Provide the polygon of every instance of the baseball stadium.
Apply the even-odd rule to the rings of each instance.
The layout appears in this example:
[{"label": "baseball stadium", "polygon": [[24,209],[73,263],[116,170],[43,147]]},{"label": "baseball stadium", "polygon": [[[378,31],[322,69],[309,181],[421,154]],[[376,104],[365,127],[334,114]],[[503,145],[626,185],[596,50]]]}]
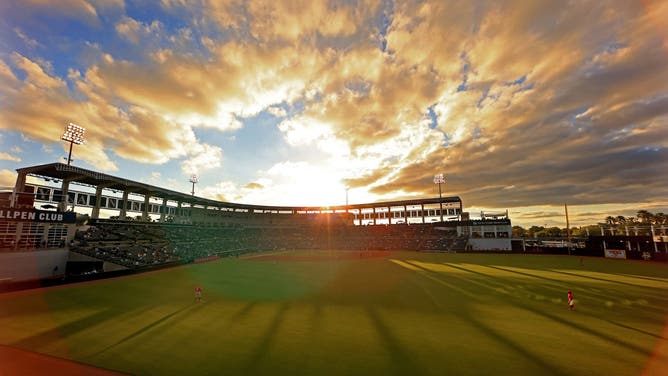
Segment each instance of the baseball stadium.
[{"label": "baseball stadium", "polygon": [[[257,205],[217,201],[60,163],[19,168],[16,185],[0,194],[0,375],[487,375],[665,375],[668,371],[668,266],[663,262],[609,258],[611,240],[597,239],[603,248],[565,251],[560,254],[529,252],[513,240],[508,212],[482,213],[474,219],[457,195],[324,207],[296,207]],[[629,243],[629,253],[650,251],[657,260],[667,253],[649,238],[634,249],[629,236],[617,242]]]}]

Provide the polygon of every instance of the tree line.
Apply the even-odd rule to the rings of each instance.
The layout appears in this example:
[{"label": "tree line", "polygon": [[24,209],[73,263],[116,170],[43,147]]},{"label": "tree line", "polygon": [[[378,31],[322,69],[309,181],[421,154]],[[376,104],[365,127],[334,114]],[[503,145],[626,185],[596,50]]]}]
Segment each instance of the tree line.
[{"label": "tree line", "polygon": [[[652,213],[646,210],[639,210],[635,216],[608,216],[603,221],[593,225],[588,225],[577,227],[571,227],[571,236],[576,237],[585,237],[589,235],[601,235],[601,227],[610,228],[617,228],[617,234],[623,234],[626,227],[643,227],[642,234],[646,235],[647,229],[650,225],[654,225],[655,227],[668,226],[668,215],[661,213]],[[568,236],[566,227],[561,228],[556,226],[551,227],[541,226],[532,226],[528,228],[524,228],[520,226],[512,226],[512,237],[517,238],[525,237],[534,238],[549,238],[566,237]]]}]

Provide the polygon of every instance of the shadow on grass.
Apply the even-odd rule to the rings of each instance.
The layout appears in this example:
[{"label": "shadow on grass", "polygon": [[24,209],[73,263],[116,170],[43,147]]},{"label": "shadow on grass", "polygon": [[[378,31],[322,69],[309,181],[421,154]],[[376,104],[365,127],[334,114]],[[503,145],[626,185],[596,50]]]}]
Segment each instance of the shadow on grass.
[{"label": "shadow on grass", "polygon": [[619,275],[623,276],[628,277],[646,280],[661,282],[668,283],[668,279],[665,278],[653,277],[636,275],[623,273],[619,273]]},{"label": "shadow on grass", "polygon": [[[14,346],[35,351],[76,334],[84,331],[94,326],[99,325],[107,321],[112,320],[119,315],[126,312],[120,307],[111,307],[90,315],[53,328],[45,331],[40,332],[29,337],[23,339],[12,344]],[[138,311],[136,315],[140,315],[149,310],[150,306]]]},{"label": "shadow on grass", "polygon": [[[668,303],[665,292],[666,288],[663,288],[654,286],[652,287],[634,283],[628,282],[624,282],[606,278],[598,277],[587,275],[581,275],[576,273],[564,271],[556,270],[549,270],[552,272],[570,276],[573,276],[595,280],[608,283],[612,283],[626,285],[632,287],[646,289],[650,289],[650,291],[658,292],[656,295],[658,299],[662,300]],[[629,278],[646,279],[644,278],[634,276],[622,275],[623,276]],[[652,281],[657,281],[654,279],[648,279]],[[666,287],[668,287],[668,283],[666,283]],[[660,281],[665,283],[667,281]]]},{"label": "shadow on grass", "polygon": [[[622,300],[626,299],[626,295],[621,290],[616,288],[608,289],[604,293],[596,291],[590,286],[580,283],[567,282],[560,280],[496,266],[486,265],[487,267],[538,279],[543,279],[552,283],[552,285],[543,285],[548,289],[559,291],[559,294],[563,294],[562,290],[555,285],[563,286],[567,283],[570,288],[574,287],[581,290],[588,291],[587,295],[605,303],[613,299]],[[664,316],[667,311],[663,308],[668,302],[664,297],[665,291],[661,289],[645,287],[633,284],[618,282],[636,290],[643,295],[654,301],[658,301],[659,307],[646,305],[641,308],[648,313]],[[607,283],[612,283],[615,281],[576,274],[562,271],[550,270],[550,272],[571,276],[587,278]],[[489,278],[500,278],[490,274]]]},{"label": "shadow on grass", "polygon": [[127,336],[112,344],[92,354],[88,355],[90,357],[94,357],[112,349],[117,346],[121,345],[145,333],[170,319],[181,313],[185,313],[187,311],[194,311],[198,310],[203,305],[198,303],[199,304],[190,304],[184,307],[166,315],[151,323],[135,331]]},{"label": "shadow on grass", "polygon": [[[609,320],[602,320],[611,324],[641,333],[661,339],[665,339],[664,337],[636,328]],[[597,332],[590,330],[586,330],[592,334],[602,336],[604,336],[604,338],[625,346],[631,346],[622,341],[619,341],[602,333]],[[570,322],[545,313],[542,315],[561,321],[565,324],[569,324]],[[665,310],[662,310],[651,307],[645,307],[643,308],[655,311],[659,313],[665,313]],[[644,354],[646,353],[646,350],[636,346],[636,350]],[[498,277],[490,276],[486,277],[494,279],[499,279]],[[539,314],[544,311],[532,311]],[[597,319],[600,319],[600,317],[592,316]],[[571,274],[573,273],[568,273],[564,272],[564,274]],[[520,274],[525,274],[520,272],[516,272]],[[458,267],[459,270],[464,268]],[[557,271],[553,271],[553,272],[561,273]],[[597,295],[601,296],[601,294],[593,294]],[[493,268],[493,266],[487,266]],[[595,279],[600,279],[598,278],[592,278]],[[510,270],[508,271],[515,272]],[[639,287],[634,285],[632,286]],[[603,297],[607,298],[608,296]]]},{"label": "shadow on grass", "polygon": [[[470,313],[466,307],[460,307],[459,311],[454,312],[460,319],[471,324],[475,328],[488,337],[505,346],[518,354],[522,357],[531,361],[540,369],[542,375],[561,375],[562,373],[558,372],[556,367],[550,364],[508,338],[500,334],[482,322],[475,319],[473,314]],[[442,276],[437,276],[438,273],[415,264],[411,264],[417,268],[420,275],[431,280],[440,280]],[[434,295],[427,286],[419,285],[430,297],[435,306],[442,311],[446,311],[444,305],[435,299]],[[467,283],[471,281],[466,280]],[[449,312],[453,311],[447,310]]]},{"label": "shadow on grass", "polygon": [[398,341],[394,336],[391,329],[382,319],[373,307],[367,307],[367,310],[369,317],[387,350],[389,354],[389,358],[392,363],[392,368],[393,373],[400,376],[405,375],[420,375],[424,373],[413,360],[409,354],[402,348]]},{"label": "shadow on grass", "polygon": [[607,322],[616,326],[618,326],[626,329],[635,331],[639,333],[654,337],[660,339],[664,340],[668,340],[668,338],[664,337],[660,335],[636,328],[610,320],[604,320]]},{"label": "shadow on grass", "polygon": [[[510,273],[514,273],[520,275],[540,280],[544,280],[550,283],[542,285],[547,289],[557,291],[561,294],[565,294],[563,286],[568,285],[569,288],[573,288],[581,290],[589,290],[589,296],[595,297],[603,301],[610,300],[613,296],[612,292],[617,291],[616,289],[611,290],[606,294],[592,291],[591,286],[576,282],[560,280],[561,279],[552,278],[502,267],[489,265],[484,265],[486,267]],[[631,284],[627,284],[631,287],[640,289],[643,287]],[[499,279],[499,277],[490,275],[487,277]],[[573,276],[580,277],[586,277],[576,274],[572,274]],[[622,300],[623,296],[617,296]],[[555,271],[554,271],[556,273],[560,273]]]},{"label": "shadow on grass", "polygon": [[[545,290],[555,291],[556,295],[561,296],[565,294],[564,287],[565,283],[564,281],[547,277],[536,275],[515,270],[506,269],[501,267],[488,265],[480,265],[483,267],[503,271],[533,278],[538,280],[543,279],[548,282],[539,285],[531,284],[527,285],[530,287],[534,287],[538,286]],[[514,286],[506,282],[504,278],[471,270],[461,266],[456,266],[448,264],[444,264],[446,265],[461,270],[467,271],[482,276],[487,280],[496,280],[501,286],[506,288]],[[611,298],[610,294],[605,294],[590,292],[588,295],[597,297],[605,301]],[[569,286],[584,290],[585,289],[590,289],[589,286],[575,283],[568,283]],[[533,290],[526,290],[527,292],[531,292]],[[533,293],[538,294],[538,291]],[[489,287],[486,284],[485,287]]]},{"label": "shadow on grass", "polygon": [[246,304],[240,309],[229,319],[230,323],[233,324],[237,322],[247,316],[257,304],[256,302],[249,302]]},{"label": "shadow on grass", "polygon": [[619,281],[613,279],[609,279],[587,275],[585,275],[569,272],[551,269],[548,270],[551,272],[583,278],[586,278],[599,281],[624,285],[635,287],[647,287],[645,286],[644,286],[632,283]]},{"label": "shadow on grass", "polygon": [[253,375],[258,373],[259,364],[266,355],[275,339],[279,328],[285,317],[286,311],[290,308],[290,303],[283,303],[277,311],[259,344],[252,354],[245,367],[242,374],[247,375]]},{"label": "shadow on grass", "polygon": [[[632,351],[636,352],[645,356],[649,356],[653,353],[651,349],[646,349],[640,346],[624,341],[602,332],[594,330],[584,325],[572,321],[566,320],[560,317],[532,307],[524,300],[516,298],[513,294],[503,295],[513,301],[515,306],[551,320],[559,323],[567,327],[576,329],[580,331],[618,345]],[[445,277],[431,270],[420,267],[415,265],[424,271],[424,275],[433,275],[429,278],[441,279]],[[452,275],[447,275],[450,280],[457,279],[461,281],[467,285],[470,281],[460,276]],[[478,285],[493,291],[494,289],[479,283]],[[486,277],[498,280],[500,277],[490,276]],[[506,270],[505,268],[501,268],[490,266],[497,269]],[[547,280],[554,281],[550,278],[543,278]],[[526,274],[521,272],[516,272],[520,274]],[[506,271],[514,272],[511,269]],[[601,318],[592,316],[597,319]]]},{"label": "shadow on grass", "polygon": [[541,369],[541,375],[564,375],[554,365],[550,364],[513,341],[497,332],[482,322],[474,319],[474,315],[466,315],[461,317],[464,320],[470,323],[477,329],[488,337],[493,339],[520,355],[525,359],[529,360]]},{"label": "shadow on grass", "polygon": [[79,319],[33,335],[13,343],[12,346],[25,349],[33,350],[45,347],[55,342],[60,341],[64,338],[75,334],[85,330],[102,322],[109,320],[118,314],[117,310],[113,308],[109,308],[95,313],[86,317]]}]

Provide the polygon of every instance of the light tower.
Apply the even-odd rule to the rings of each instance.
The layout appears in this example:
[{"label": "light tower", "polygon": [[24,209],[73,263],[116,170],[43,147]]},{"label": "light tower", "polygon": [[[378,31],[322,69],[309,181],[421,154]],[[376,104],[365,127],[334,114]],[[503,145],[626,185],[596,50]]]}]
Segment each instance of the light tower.
[{"label": "light tower", "polygon": [[345,201],[346,208],[346,212],[350,211],[348,209],[349,202],[348,199],[348,194],[350,187],[348,186],[345,187],[346,195],[346,203]]},{"label": "light tower", "polygon": [[70,142],[70,146],[67,161],[67,165],[69,166],[71,162],[71,158],[73,146],[74,143],[78,145],[84,142],[83,135],[85,131],[85,128],[74,124],[70,122],[66,127],[61,139],[65,141]]},{"label": "light tower", "polygon": [[443,212],[442,197],[441,184],[445,184],[445,179],[444,174],[438,174],[434,176],[434,180],[433,180],[435,184],[438,184],[439,190],[439,195],[440,215],[440,221],[443,222]]},{"label": "light tower", "polygon": [[192,184],[192,190],[191,194],[194,196],[195,191],[194,190],[195,184],[198,183],[198,176],[195,174],[193,174],[189,179],[189,180]]}]

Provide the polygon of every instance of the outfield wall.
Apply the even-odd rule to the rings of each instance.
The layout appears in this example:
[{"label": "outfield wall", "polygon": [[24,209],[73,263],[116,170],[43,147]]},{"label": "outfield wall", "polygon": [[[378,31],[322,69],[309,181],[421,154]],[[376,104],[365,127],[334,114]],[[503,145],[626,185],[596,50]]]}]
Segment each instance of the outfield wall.
[{"label": "outfield wall", "polygon": [[0,253],[0,281],[7,282],[16,282],[28,280],[43,279],[62,276],[65,274],[69,251],[66,249],[53,249],[49,250],[40,250],[25,252],[8,252]]},{"label": "outfield wall", "polygon": [[468,238],[468,244],[471,250],[500,251],[512,251],[512,244],[510,238]]}]

